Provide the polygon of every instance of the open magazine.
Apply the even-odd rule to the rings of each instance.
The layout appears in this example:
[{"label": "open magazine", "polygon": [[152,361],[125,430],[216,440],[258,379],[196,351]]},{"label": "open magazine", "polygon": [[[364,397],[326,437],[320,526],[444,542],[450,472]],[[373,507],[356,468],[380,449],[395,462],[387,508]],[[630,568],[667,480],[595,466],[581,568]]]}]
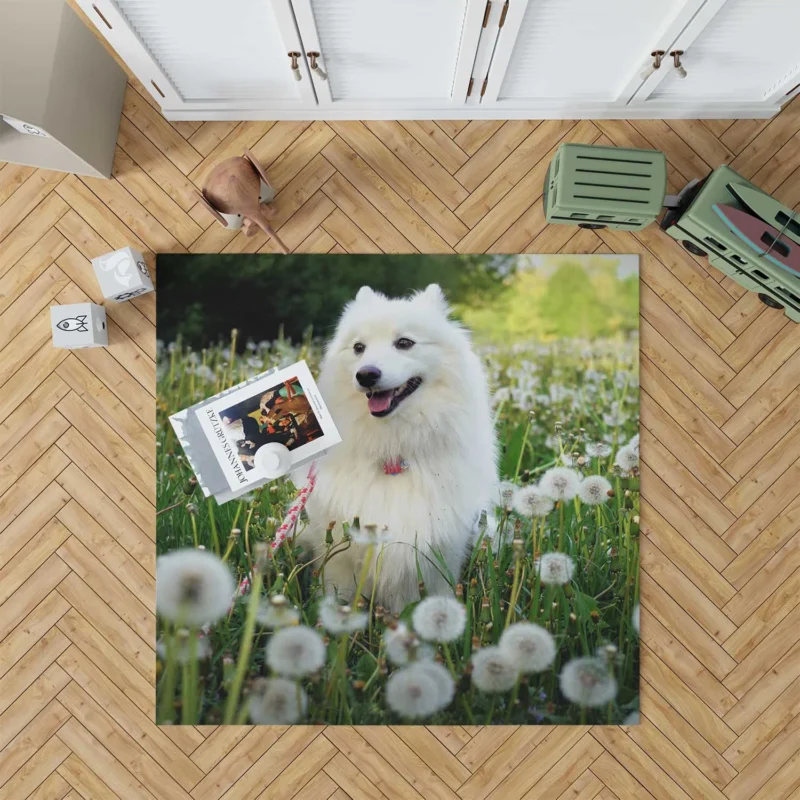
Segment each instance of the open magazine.
[{"label": "open magazine", "polygon": [[219,503],[224,503],[323,456],[328,448],[340,442],[341,438],[305,361],[301,361],[287,367],[268,371],[202,401],[171,416],[170,421],[193,469],[205,496],[214,496]]}]

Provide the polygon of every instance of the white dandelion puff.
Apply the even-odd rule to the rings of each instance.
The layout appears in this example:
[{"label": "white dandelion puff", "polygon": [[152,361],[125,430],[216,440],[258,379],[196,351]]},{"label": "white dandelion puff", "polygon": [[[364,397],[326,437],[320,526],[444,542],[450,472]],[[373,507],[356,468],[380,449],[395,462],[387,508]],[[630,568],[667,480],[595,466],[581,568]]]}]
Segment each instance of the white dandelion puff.
[{"label": "white dandelion puff", "polygon": [[285,596],[280,594],[270,596],[260,604],[256,614],[257,621],[262,625],[271,629],[277,629],[297,625],[300,620],[300,613],[297,608],[289,604]]},{"label": "white dandelion puff", "polygon": [[519,671],[499,646],[490,646],[480,649],[472,655],[472,683],[479,690],[486,693],[501,693],[510,690],[515,684],[519,676]]},{"label": "white dandelion puff", "polygon": [[464,606],[453,598],[446,596],[434,596],[423,599],[414,610],[412,618],[413,627],[421,638],[429,641],[450,642],[460,637],[464,631],[466,620],[466,610]]},{"label": "white dandelion puff", "polygon": [[517,487],[512,481],[501,481],[497,488],[497,505],[504,509],[510,508],[514,500],[515,494],[517,491]]},{"label": "white dandelion puff", "polygon": [[632,624],[638,635],[640,632],[640,606],[638,603],[634,608],[632,614]]},{"label": "white dandelion puff", "polygon": [[545,472],[539,484],[539,488],[542,492],[555,500],[568,500],[573,498],[577,493],[580,483],[580,477],[577,472],[567,467],[553,467]]},{"label": "white dandelion puff", "polygon": [[271,669],[280,675],[288,677],[302,677],[318,671],[325,663],[326,650],[325,645],[320,635],[311,628],[304,626],[298,626],[287,628],[282,628],[272,636],[266,646],[266,662]]},{"label": "white dandelion puff", "polygon": [[502,634],[499,641],[499,648],[502,653],[516,669],[525,674],[542,672],[551,666],[556,656],[556,647],[554,638],[548,631],[536,624],[521,622],[509,626]]},{"label": "white dandelion puff", "polygon": [[609,674],[608,669],[604,661],[595,657],[581,657],[569,661],[564,667],[559,677],[559,683],[562,694],[571,702],[587,707],[601,707],[613,700],[617,693],[617,683],[614,677]]},{"label": "white dandelion puff", "polygon": [[209,552],[188,548],[167,553],[158,558],[156,580],[157,590],[156,607],[159,614],[168,619],[190,627],[198,627],[216,622],[228,612],[236,586],[232,573],[218,557]]},{"label": "white dandelion puff", "polygon": [[638,433],[630,439],[627,446],[631,447],[636,454],[639,455],[639,443],[640,437]]},{"label": "white dandelion puff", "polygon": [[615,459],[614,463],[623,473],[628,473],[639,467],[639,461],[638,442],[635,448],[629,443],[618,450]]},{"label": "white dandelion puff", "polygon": [[455,686],[452,678],[443,666],[434,662],[418,662],[392,673],[387,682],[386,689],[386,701],[390,708],[402,717],[409,718],[419,718],[428,717],[450,704],[455,693]]},{"label": "white dandelion puff", "polygon": [[448,669],[442,664],[430,658],[417,661],[413,666],[418,671],[426,675],[432,679],[436,685],[439,698],[439,709],[447,707],[451,702],[455,694],[455,682]]},{"label": "white dandelion puff", "polygon": [[367,625],[369,618],[366,613],[354,611],[350,605],[340,605],[334,596],[328,596],[319,605],[319,618],[325,630],[334,635],[353,633],[364,629]]},{"label": "white dandelion puff", "polygon": [[563,585],[569,583],[573,576],[575,569],[575,563],[569,555],[558,552],[544,553],[535,563],[536,570],[540,577],[541,583],[547,585]]},{"label": "white dandelion puff", "polygon": [[423,660],[429,660],[433,658],[434,652],[430,645],[423,643],[417,635],[404,623],[400,623],[394,630],[388,630],[384,637],[385,653],[390,662],[397,666],[404,666],[410,663]]},{"label": "white dandelion puff", "polygon": [[637,725],[640,724],[640,711],[634,711],[627,715],[621,724],[625,726]]},{"label": "white dandelion puff", "polygon": [[584,478],[579,486],[578,495],[581,501],[589,505],[600,505],[606,502],[609,498],[608,492],[612,490],[612,484],[605,478],[598,475],[591,475]]},{"label": "white dandelion puff", "polygon": [[513,500],[513,506],[516,511],[524,516],[533,518],[538,517],[546,517],[553,509],[554,505],[554,501],[549,495],[542,492],[538,486],[531,485],[519,489],[515,494]]},{"label": "white dandelion puff", "polygon": [[[172,655],[179,664],[188,664],[193,658],[199,661],[207,659],[211,654],[211,647],[206,637],[195,634],[186,629],[181,629],[176,632],[175,640],[170,648],[164,639],[159,639],[156,646],[157,653],[162,660],[166,661],[170,655],[170,649],[172,649]],[[193,635],[195,639],[194,645],[191,640]]]},{"label": "white dandelion puff", "polygon": [[387,543],[394,540],[387,525],[380,528],[374,524],[367,524],[363,526],[352,526],[349,533],[352,540],[357,544],[374,545]]},{"label": "white dandelion puff", "polygon": [[612,450],[611,446],[604,442],[596,442],[592,443],[588,443],[586,447],[586,456],[592,458],[606,458],[611,454]]},{"label": "white dandelion puff", "polygon": [[252,722],[259,725],[290,725],[299,722],[305,715],[307,707],[307,696],[305,691],[293,681],[283,678],[260,678],[254,682],[248,700],[249,715]]}]

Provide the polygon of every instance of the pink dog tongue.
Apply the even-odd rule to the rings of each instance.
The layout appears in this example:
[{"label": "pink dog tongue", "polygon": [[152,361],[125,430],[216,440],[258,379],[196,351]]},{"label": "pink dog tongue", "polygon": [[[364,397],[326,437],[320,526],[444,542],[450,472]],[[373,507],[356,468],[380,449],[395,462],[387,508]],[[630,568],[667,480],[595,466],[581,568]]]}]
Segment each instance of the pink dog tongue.
[{"label": "pink dog tongue", "polygon": [[388,409],[392,400],[392,391],[386,391],[384,392],[377,392],[368,398],[368,408],[371,413],[380,413]]}]

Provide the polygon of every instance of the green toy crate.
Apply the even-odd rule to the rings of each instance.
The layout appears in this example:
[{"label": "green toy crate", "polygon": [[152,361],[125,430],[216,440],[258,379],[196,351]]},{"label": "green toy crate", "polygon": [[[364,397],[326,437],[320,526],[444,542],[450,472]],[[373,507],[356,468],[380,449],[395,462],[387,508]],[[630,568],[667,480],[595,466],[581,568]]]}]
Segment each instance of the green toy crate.
[{"label": "green toy crate", "polygon": [[725,204],[745,210],[737,197],[727,187],[731,182],[760,190],[728,166],[723,166],[714,170],[701,182],[684,190],[679,197],[679,206],[668,211],[661,222],[661,227],[667,234],[681,242],[686,250],[698,256],[708,256],[711,264],[749,290],[757,292],[764,303],[774,308],[784,308],[787,316],[795,322],[800,322],[800,277],[773,264],[760,256],[732,231],[713,210],[713,204]]},{"label": "green toy crate", "polygon": [[611,228],[625,230],[639,230],[654,222],[661,211],[665,195],[667,175],[665,155],[660,151],[575,144],[561,144],[547,171],[544,188],[544,202],[546,218],[549,223],[573,224],[586,228]]}]

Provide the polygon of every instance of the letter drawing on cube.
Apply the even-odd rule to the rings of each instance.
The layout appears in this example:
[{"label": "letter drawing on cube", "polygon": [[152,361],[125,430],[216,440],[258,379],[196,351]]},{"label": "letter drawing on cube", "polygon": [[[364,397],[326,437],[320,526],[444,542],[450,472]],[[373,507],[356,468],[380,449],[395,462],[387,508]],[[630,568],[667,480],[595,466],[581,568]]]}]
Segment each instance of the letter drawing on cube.
[{"label": "letter drawing on cube", "polygon": [[128,300],[154,290],[154,286],[142,254],[128,246],[119,250],[96,257],[92,262],[104,299],[120,302]]},{"label": "letter drawing on cube", "polygon": [[103,307],[89,302],[75,304],[50,306],[51,324],[53,339],[53,346],[57,348],[72,349],[107,346],[108,340],[106,317],[106,312]]}]

